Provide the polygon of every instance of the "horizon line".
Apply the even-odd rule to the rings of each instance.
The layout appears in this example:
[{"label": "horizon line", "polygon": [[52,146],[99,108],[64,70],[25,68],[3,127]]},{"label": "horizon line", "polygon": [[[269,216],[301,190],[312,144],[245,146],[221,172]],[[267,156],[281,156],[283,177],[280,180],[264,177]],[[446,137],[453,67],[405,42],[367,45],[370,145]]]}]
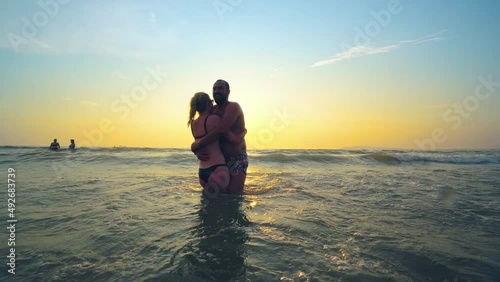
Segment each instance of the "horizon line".
[{"label": "horizon line", "polygon": [[[445,148],[427,149],[413,148],[391,147],[358,146],[350,146],[352,147],[330,148],[254,148],[246,151],[271,150],[349,150],[347,151],[356,150],[389,150],[396,151],[394,150],[417,151],[457,151],[455,150],[464,151],[468,151],[477,150],[481,151],[486,150],[500,150],[500,148]],[[76,147],[76,149],[84,148],[95,149],[93,148],[102,149],[124,148],[135,149],[177,149],[190,150],[189,146],[183,147],[148,147],[128,146],[120,145],[118,146],[106,146]],[[0,148],[4,147],[21,148],[47,148],[50,146],[40,145],[10,145],[0,144]],[[69,150],[69,148],[63,147],[58,150]]]}]

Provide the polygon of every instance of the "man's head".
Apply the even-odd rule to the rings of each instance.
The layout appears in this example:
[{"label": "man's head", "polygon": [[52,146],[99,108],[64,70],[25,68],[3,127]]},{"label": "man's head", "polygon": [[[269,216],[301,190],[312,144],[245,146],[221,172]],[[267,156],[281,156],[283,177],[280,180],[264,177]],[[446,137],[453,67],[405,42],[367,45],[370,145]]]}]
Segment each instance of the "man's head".
[{"label": "man's head", "polygon": [[222,105],[226,103],[228,99],[228,97],[230,93],[230,89],[229,85],[225,80],[219,79],[214,83],[213,90],[213,97],[217,105]]}]

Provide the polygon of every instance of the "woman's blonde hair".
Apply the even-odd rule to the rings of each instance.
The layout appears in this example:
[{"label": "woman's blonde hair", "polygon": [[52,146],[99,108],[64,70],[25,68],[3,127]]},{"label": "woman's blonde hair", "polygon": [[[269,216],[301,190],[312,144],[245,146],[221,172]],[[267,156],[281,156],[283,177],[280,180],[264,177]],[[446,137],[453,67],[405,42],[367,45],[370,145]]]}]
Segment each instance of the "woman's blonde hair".
[{"label": "woman's blonde hair", "polygon": [[211,100],[209,95],[207,93],[203,92],[198,92],[191,98],[190,105],[189,119],[187,125],[190,126],[192,122],[197,111],[200,113],[206,110],[207,106],[207,102]]}]

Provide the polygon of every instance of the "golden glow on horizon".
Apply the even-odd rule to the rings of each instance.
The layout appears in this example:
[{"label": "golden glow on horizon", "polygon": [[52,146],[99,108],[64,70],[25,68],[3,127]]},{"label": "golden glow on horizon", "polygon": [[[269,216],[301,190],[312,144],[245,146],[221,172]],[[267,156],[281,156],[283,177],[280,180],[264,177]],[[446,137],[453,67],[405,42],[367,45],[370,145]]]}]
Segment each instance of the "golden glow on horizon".
[{"label": "golden glow on horizon", "polygon": [[[237,76],[229,72],[216,77],[225,77],[231,84],[230,100],[238,102],[244,111],[247,130],[247,149],[276,149],[283,148],[306,149],[332,149],[361,147],[417,148],[416,141],[430,138],[435,128],[444,128],[446,136],[460,136],[465,134],[450,129],[443,121],[442,114],[448,107],[429,107],[431,101],[418,98],[420,92],[434,93],[438,86],[433,84],[401,92],[404,87],[403,81],[376,84],[376,79],[367,80],[363,85],[352,80],[345,83],[315,83],[315,79],[327,79],[327,77],[304,77],[298,74],[275,76],[260,75],[258,66],[251,66],[256,69],[247,69],[245,76]],[[12,135],[6,139],[12,145],[48,145],[54,137],[60,140],[61,146],[66,147],[71,139],[75,139],[77,146],[98,146],[161,147],[188,148],[193,141],[187,122],[189,100],[195,92],[204,91],[210,95],[214,77],[205,70],[194,72],[196,81],[184,76],[172,81],[167,79],[142,100],[126,104],[124,95],[130,99],[130,90],[122,92],[115,90],[105,96],[85,94],[82,89],[90,88],[74,86],[75,90],[70,97],[63,89],[53,95],[59,97],[56,102],[47,101],[39,97],[30,102],[18,100],[16,104],[26,104],[23,116],[6,124],[1,128]],[[122,87],[120,80],[113,85],[105,85],[111,89],[133,89],[135,82],[128,82],[132,86]],[[381,74],[377,80],[392,81]],[[459,142],[450,142],[450,146],[460,146]],[[309,78],[308,84],[296,83]],[[50,94],[41,92],[41,96]]]},{"label": "golden glow on horizon", "polygon": [[[285,148],[317,149],[322,148],[340,148],[358,146],[391,147],[415,147],[414,139],[427,137],[438,124],[432,124],[425,121],[424,115],[404,111],[400,106],[380,101],[380,105],[354,107],[348,96],[326,96],[323,103],[316,101],[311,102],[293,89],[281,90],[287,94],[259,93],[254,86],[247,89],[236,87],[229,99],[238,102],[243,107],[248,132],[246,140],[248,149]],[[50,107],[31,107],[31,111],[24,116],[22,124],[29,124],[29,127],[19,126],[16,131],[23,131],[23,145],[48,145],[53,138],[59,138],[62,147],[69,145],[69,139],[75,139],[77,146],[90,146],[169,147],[188,148],[193,140],[190,130],[186,125],[188,112],[188,104],[191,94],[187,94],[180,98],[175,97],[170,89],[161,89],[130,110],[127,115],[112,110],[110,105],[103,105],[99,107],[64,101]],[[6,129],[15,134],[13,125]]]}]

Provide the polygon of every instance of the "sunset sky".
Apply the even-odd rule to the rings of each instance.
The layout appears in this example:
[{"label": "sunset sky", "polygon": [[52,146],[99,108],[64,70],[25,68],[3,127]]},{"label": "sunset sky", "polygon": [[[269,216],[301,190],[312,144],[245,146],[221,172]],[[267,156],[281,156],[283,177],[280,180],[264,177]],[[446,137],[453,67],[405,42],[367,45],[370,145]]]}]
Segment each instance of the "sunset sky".
[{"label": "sunset sky", "polygon": [[187,148],[194,139],[186,126],[189,100],[195,92],[204,91],[211,95],[212,84],[219,78],[227,80],[231,86],[230,100],[238,102],[244,111],[248,131],[247,142],[249,149],[276,148],[324,148],[329,149],[360,147],[407,148],[413,149],[500,148],[500,70],[499,1],[412,1],[408,0],[332,1],[200,0],[152,1],[43,0],[39,1],[1,1],[0,9],[0,145],[47,146],[56,137],[64,148],[72,137],[78,146],[111,146]]}]

